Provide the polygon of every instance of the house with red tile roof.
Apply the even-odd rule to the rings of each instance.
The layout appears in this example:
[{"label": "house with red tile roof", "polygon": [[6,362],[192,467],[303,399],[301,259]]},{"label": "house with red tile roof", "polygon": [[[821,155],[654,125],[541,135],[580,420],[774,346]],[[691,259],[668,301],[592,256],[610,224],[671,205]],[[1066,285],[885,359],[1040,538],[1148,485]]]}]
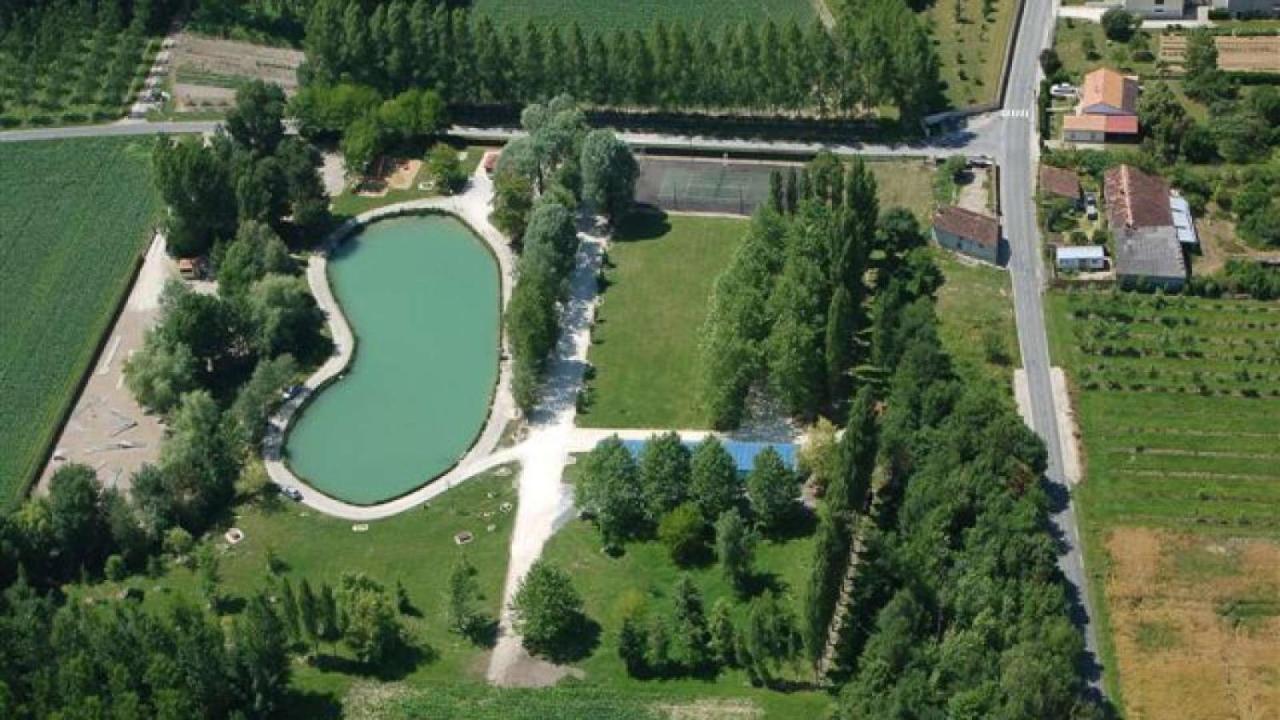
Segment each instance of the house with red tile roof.
[{"label": "house with red tile roof", "polygon": [[995,264],[999,262],[999,222],[995,218],[955,206],[940,208],[935,214],[933,220],[933,233],[936,241],[943,247]]},{"label": "house with red tile roof", "polygon": [[1130,140],[1138,138],[1139,126],[1137,115],[1138,80],[1108,68],[1100,68],[1086,75],[1081,89],[1080,100],[1075,112],[1064,118],[1064,139],[1070,142],[1102,143],[1111,140]]}]

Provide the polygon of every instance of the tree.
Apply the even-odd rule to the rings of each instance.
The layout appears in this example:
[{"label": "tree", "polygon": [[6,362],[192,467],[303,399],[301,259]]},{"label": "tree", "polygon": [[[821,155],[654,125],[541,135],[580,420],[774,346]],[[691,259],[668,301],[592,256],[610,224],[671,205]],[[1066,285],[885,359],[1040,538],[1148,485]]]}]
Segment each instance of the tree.
[{"label": "tree", "polygon": [[691,497],[701,512],[705,521],[711,522],[737,505],[742,495],[742,488],[737,469],[732,457],[715,436],[709,434],[694,450],[690,463]]},{"label": "tree", "polygon": [[363,573],[344,572],[342,576],[338,592],[338,602],[341,614],[345,620],[342,632],[344,641],[361,662],[374,666],[381,664],[404,644],[403,630],[393,601],[383,586]]},{"label": "tree", "polygon": [[162,136],[157,139],[152,157],[157,189],[169,209],[167,247],[169,254],[178,257],[192,257],[207,253],[216,239],[230,237],[235,229],[237,210],[229,169],[212,148],[205,147],[199,138],[189,138],[174,142]]},{"label": "tree", "polygon": [[266,359],[259,361],[248,381],[240,390],[227,413],[228,418],[234,423],[235,437],[241,452],[247,455],[252,453],[265,434],[268,418],[281,401],[281,392],[298,374],[298,365],[291,355],[285,354],[272,359]]},{"label": "tree", "polygon": [[433,90],[412,89],[382,103],[377,112],[377,121],[380,126],[404,139],[433,135],[440,131],[447,123],[445,105],[439,94]]},{"label": "tree", "polygon": [[257,593],[249,600],[244,611],[234,623],[230,664],[234,678],[244,700],[246,714],[257,717],[270,717],[281,707],[287,694],[291,672],[286,635],[282,622],[272,609],[266,597]]},{"label": "tree", "polygon": [[475,606],[480,596],[480,590],[475,576],[477,572],[465,555],[461,555],[451,571],[448,582],[447,611],[449,625],[451,630],[476,642],[480,640],[480,634],[490,622]]},{"label": "tree", "polygon": [[580,166],[581,165],[584,197],[594,203],[615,223],[630,210],[635,195],[635,185],[639,175],[639,167],[629,147],[612,130],[598,129],[587,134],[582,143]]},{"label": "tree", "polygon": [[1128,42],[1141,23],[1141,18],[1126,12],[1123,8],[1116,6],[1107,10],[1101,17],[1101,25],[1108,40],[1119,42]]},{"label": "tree", "polygon": [[820,418],[809,430],[803,444],[798,451],[798,462],[800,471],[808,475],[810,483],[821,490],[825,489],[836,472],[838,465],[838,447],[835,425],[825,418]]},{"label": "tree", "polygon": [[308,580],[303,578],[296,601],[297,623],[301,631],[299,635],[311,646],[314,653],[321,636],[321,623],[319,599],[313,590]]},{"label": "tree", "polygon": [[658,537],[667,549],[674,563],[681,566],[689,565],[699,559],[706,550],[706,524],[696,506],[691,503],[686,503],[676,508],[662,518],[658,526]]},{"label": "tree", "polygon": [[467,178],[461,167],[457,151],[446,143],[438,143],[432,147],[427,159],[428,170],[435,186],[442,194],[451,195],[461,190],[467,182]]},{"label": "tree", "polygon": [[48,502],[50,527],[59,551],[59,558],[64,570],[64,577],[73,577],[75,571],[82,567],[94,572],[111,549],[103,546],[109,539],[102,512],[100,492],[96,472],[87,465],[72,463],[59,468],[50,480]]},{"label": "tree", "polygon": [[294,264],[284,243],[272,228],[264,223],[250,220],[240,224],[234,239],[226,248],[217,267],[218,287],[219,294],[224,297],[240,296],[247,292],[253,283],[270,273],[287,274],[293,272]]},{"label": "tree", "polygon": [[730,603],[727,599],[722,597],[713,604],[710,619],[710,632],[709,648],[712,660],[722,666],[735,666],[737,661],[736,652],[736,642],[738,633],[733,621]]},{"label": "tree", "polygon": [[759,525],[768,531],[778,531],[793,515],[797,506],[800,487],[796,476],[784,463],[781,457],[773,447],[769,446],[756,455],[755,464],[747,478],[747,494]]},{"label": "tree", "polygon": [[638,474],[634,458],[615,434],[601,442],[580,461],[581,472],[578,478],[575,498],[579,507],[593,516],[607,546],[614,546],[644,531],[648,524],[644,494],[637,480]]},{"label": "tree", "polygon": [[752,601],[743,633],[742,651],[744,656],[739,659],[753,676],[767,684],[781,664],[791,661],[799,650],[794,616],[790,606],[781,600],[771,591],[766,591],[764,595]]},{"label": "tree", "polygon": [[1047,48],[1042,50],[1039,56],[1039,62],[1045,76],[1052,79],[1062,68],[1062,62],[1057,52],[1052,48]]},{"label": "tree", "polygon": [[523,236],[533,204],[533,185],[530,180],[513,171],[499,171],[495,174],[493,208],[491,219],[495,226],[513,240],[517,240]]},{"label": "tree", "polygon": [[624,661],[628,674],[633,677],[639,677],[644,675],[647,669],[648,639],[641,623],[634,614],[628,614],[623,617],[618,639],[618,649],[619,657]]},{"label": "tree", "polygon": [[283,119],[286,99],[283,91],[279,86],[255,79],[239,87],[236,92],[234,106],[228,113],[226,119],[228,131],[235,142],[260,158],[274,154],[284,135]]},{"label": "tree", "polygon": [[675,657],[686,669],[697,670],[705,666],[710,659],[709,645],[710,637],[703,598],[701,593],[688,574],[682,574],[676,584],[673,602],[673,624],[677,638]]},{"label": "tree", "polygon": [[283,275],[271,274],[255,282],[248,293],[248,307],[256,329],[254,344],[260,354],[271,357],[284,353],[291,353],[301,357],[312,357],[325,348],[320,332],[324,317],[303,278]]},{"label": "tree", "polygon": [[690,453],[683,443],[678,433],[673,431],[651,437],[640,452],[639,461],[639,479],[644,493],[649,517],[656,520],[677,507],[686,499],[691,476],[691,466]]},{"label": "tree", "polygon": [[234,465],[226,455],[220,431],[221,413],[208,391],[200,390],[183,395],[169,422],[169,437],[160,449],[160,465],[165,491],[175,504],[180,523],[189,528],[201,528],[219,508],[231,499]]},{"label": "tree", "polygon": [[522,639],[525,648],[533,654],[546,656],[553,660],[567,657],[576,635],[585,621],[582,599],[574,588],[567,573],[544,559],[535,561],[519,584],[511,606],[515,629]]},{"label": "tree", "polygon": [[195,359],[186,344],[168,342],[156,329],[149,329],[146,333],[142,349],[126,359],[123,370],[126,385],[138,403],[151,412],[166,413],[174,407],[181,396],[197,387]]},{"label": "tree", "polygon": [[381,154],[385,141],[384,130],[375,115],[367,115],[351,122],[343,132],[341,147],[348,175],[357,176],[365,174],[375,159]]},{"label": "tree", "polygon": [[754,555],[758,536],[749,528],[736,509],[730,509],[722,514],[715,524],[717,554],[724,574],[730,585],[740,596],[745,594],[754,575]]},{"label": "tree", "polygon": [[1177,160],[1183,139],[1191,124],[1181,103],[1174,95],[1165,82],[1150,83],[1140,98],[1138,110],[1140,122],[1146,130],[1145,144],[1148,150],[1162,161],[1169,164]]}]

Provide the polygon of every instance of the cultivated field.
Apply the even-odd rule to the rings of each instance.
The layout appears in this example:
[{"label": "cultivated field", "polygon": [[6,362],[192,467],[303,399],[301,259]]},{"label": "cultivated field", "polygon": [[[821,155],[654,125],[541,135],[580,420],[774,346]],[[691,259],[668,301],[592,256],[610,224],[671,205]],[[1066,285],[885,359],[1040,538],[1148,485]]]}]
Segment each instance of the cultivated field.
[{"label": "cultivated field", "polygon": [[613,267],[606,272],[609,283],[598,311],[589,358],[597,377],[589,383],[591,402],[578,421],[583,426],[701,428],[707,424],[697,401],[698,340],[714,279],[725,268],[746,232],[748,222],[741,220],[643,213],[635,215],[620,228],[608,254]]},{"label": "cultivated field", "polygon": [[[1095,604],[1105,629],[1109,622],[1115,636],[1103,636],[1104,666],[1113,668],[1125,651],[1129,601],[1105,602],[1101,588],[1112,584],[1120,558],[1110,534],[1142,527],[1197,534],[1198,542],[1224,542],[1240,536],[1280,538],[1280,355],[1280,304],[1250,301],[1083,292],[1050,295],[1051,333],[1054,360],[1068,369],[1083,440],[1087,480],[1077,491],[1090,573],[1095,579]],[[1176,652],[1189,673],[1222,673],[1222,656],[1188,643]],[[1144,676],[1122,662],[1118,679],[1130,710],[1143,696],[1129,697],[1129,687],[1141,688]],[[1205,578],[1196,591],[1206,598],[1221,590],[1216,581]],[[1231,697],[1203,698],[1203,703],[1232,703]],[[1254,715],[1208,714],[1196,717],[1250,717]],[[1280,706],[1270,705],[1261,716],[1274,716]],[[1264,613],[1280,615],[1280,607],[1272,607]],[[1142,717],[1168,717],[1157,712]]]},{"label": "cultivated field", "polygon": [[1124,684],[1126,717],[1135,720],[1161,720],[1165,718],[1225,718],[1259,720],[1275,717],[1280,708],[1280,543],[1253,538],[1218,539],[1195,534],[1128,528],[1108,533],[1106,545],[1113,562],[1106,585],[1119,668]]},{"label": "cultivated field", "polygon": [[[1226,71],[1249,71],[1280,72],[1280,36],[1263,36],[1241,37],[1219,36],[1214,38],[1218,53],[1218,67]],[[1180,34],[1161,34],[1158,60],[1174,65],[1181,65],[1185,59],[1188,36]]]},{"label": "cultivated field", "polygon": [[184,33],[179,35],[171,56],[174,109],[179,112],[221,110],[228,108],[234,100],[234,90],[246,81],[258,79],[281,86],[290,95],[298,88],[297,71],[305,56],[301,51],[206,37]]},{"label": "cultivated field", "polygon": [[149,143],[143,140],[95,139],[0,144],[0,275],[0,413],[0,505],[13,503],[34,477],[53,434],[94,354],[143,250],[159,205],[150,180]]},{"label": "cultivated field", "polygon": [[584,30],[649,30],[657,20],[686,23],[690,28],[700,22],[713,29],[745,22],[758,23],[770,18],[781,25],[793,20],[805,26],[815,18],[815,3],[825,0],[650,0],[646,2],[625,2],[621,0],[475,0],[473,7],[477,13],[489,16],[495,24],[521,28],[530,22],[542,25],[556,24],[564,31],[575,20]]}]

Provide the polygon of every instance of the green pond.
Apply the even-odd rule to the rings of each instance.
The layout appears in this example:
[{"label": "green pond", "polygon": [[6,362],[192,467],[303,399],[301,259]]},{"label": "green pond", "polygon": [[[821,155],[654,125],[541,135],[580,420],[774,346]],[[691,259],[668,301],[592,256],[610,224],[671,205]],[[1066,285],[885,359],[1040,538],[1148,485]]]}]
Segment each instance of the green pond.
[{"label": "green pond", "polygon": [[428,215],[376,221],[342,244],[330,257],[329,281],[357,339],[356,354],[345,375],[318,392],[296,421],[285,446],[292,471],[321,491],[350,503],[371,504],[396,497],[428,483],[463,457],[484,424],[497,375],[500,319],[500,295],[497,262],[471,230],[453,217]]}]

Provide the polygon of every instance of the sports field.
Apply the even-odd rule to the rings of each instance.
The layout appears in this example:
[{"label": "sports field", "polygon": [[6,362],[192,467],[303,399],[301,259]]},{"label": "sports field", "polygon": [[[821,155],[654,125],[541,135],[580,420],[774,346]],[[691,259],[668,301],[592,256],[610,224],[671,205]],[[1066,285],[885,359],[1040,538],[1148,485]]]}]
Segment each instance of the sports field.
[{"label": "sports field", "polygon": [[[1049,296],[1054,361],[1068,369],[1083,442],[1087,478],[1077,493],[1094,600],[1103,629],[1103,663],[1112,686],[1121,688],[1129,717],[1162,717],[1140,699],[1152,691],[1152,676],[1133,670],[1149,658],[1132,654],[1147,651],[1131,643],[1135,622],[1148,621],[1130,612],[1132,589],[1113,585],[1115,568],[1133,566],[1159,575],[1162,583],[1193,587],[1200,598],[1212,596],[1213,577],[1178,579],[1161,570],[1156,557],[1134,557],[1142,545],[1122,540],[1143,527],[1174,537],[1194,535],[1193,543],[1233,546],[1244,538],[1280,540],[1280,360],[1280,304],[1249,301],[1150,296],[1127,293],[1084,292]],[[1180,643],[1177,661],[1189,675],[1223,672],[1224,664],[1246,671],[1265,659],[1242,645],[1209,647],[1219,628],[1197,640],[1191,634]],[[1280,603],[1249,608],[1261,623],[1280,619]],[[1273,717],[1280,709],[1272,705],[1269,712],[1238,717]],[[1205,698],[1209,705],[1229,704],[1226,698]],[[1174,592],[1154,587],[1152,594]],[[1233,623],[1226,615],[1215,622]]]},{"label": "sports field", "polygon": [[748,216],[769,197],[771,173],[776,170],[784,172],[799,166],[739,161],[726,161],[679,158],[643,157],[640,162],[641,172],[636,189],[636,201],[667,210],[694,212],[714,212]]},{"label": "sports field", "polygon": [[597,373],[589,385],[590,403],[578,417],[581,425],[595,427],[650,427],[701,428],[707,424],[696,400],[698,333],[704,322],[713,281],[725,267],[746,233],[747,221],[638,212],[621,226],[609,250],[610,269],[605,272],[609,283],[599,308],[588,359]]},{"label": "sports field", "polygon": [[36,473],[61,416],[73,399],[77,384],[93,360],[96,347],[112,319],[117,302],[126,291],[133,270],[147,241],[159,204],[152,187],[147,140],[89,139],[0,144],[0,465],[0,505],[13,504]]},{"label": "sports field", "polygon": [[474,0],[474,12],[489,16],[495,24],[521,28],[530,22],[541,25],[556,25],[564,32],[575,20],[584,30],[648,30],[659,20],[684,23],[691,28],[699,22],[712,29],[744,22],[758,23],[770,18],[781,25],[793,20],[805,26],[815,18],[814,2],[823,0],[649,0],[642,2],[619,0]]}]

